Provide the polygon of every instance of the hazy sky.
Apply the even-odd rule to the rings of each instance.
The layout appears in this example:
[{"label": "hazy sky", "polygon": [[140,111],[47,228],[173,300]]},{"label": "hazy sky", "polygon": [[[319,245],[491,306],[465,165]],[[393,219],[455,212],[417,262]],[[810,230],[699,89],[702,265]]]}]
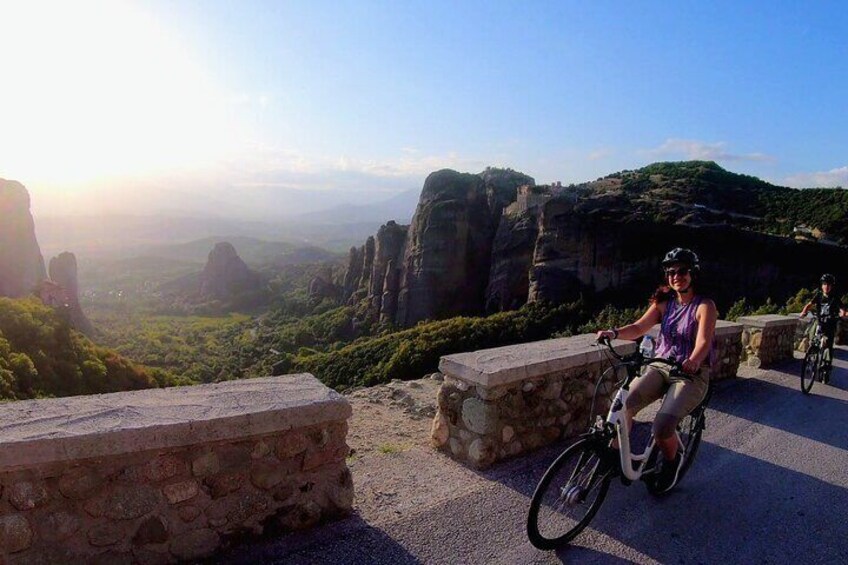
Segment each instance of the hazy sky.
[{"label": "hazy sky", "polygon": [[488,165],[513,167],[543,181],[577,182],[661,160],[712,159],[729,169],[791,186],[848,186],[848,11],[841,2],[520,2],[232,1],[41,2],[0,0],[0,177],[19,180],[30,189],[36,215],[84,210],[185,210],[212,208],[222,214],[281,214],[314,201],[312,190],[322,190],[327,205],[380,198],[421,186],[428,172],[445,167],[476,173]]}]

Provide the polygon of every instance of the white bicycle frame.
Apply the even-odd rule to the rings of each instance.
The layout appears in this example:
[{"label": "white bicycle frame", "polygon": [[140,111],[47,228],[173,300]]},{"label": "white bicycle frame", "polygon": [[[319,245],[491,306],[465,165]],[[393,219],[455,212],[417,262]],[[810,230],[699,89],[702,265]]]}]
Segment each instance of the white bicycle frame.
[{"label": "white bicycle frame", "polygon": [[[624,408],[629,391],[620,387],[615,396],[606,421],[614,426],[617,434],[620,456],[620,462],[622,475],[632,481],[639,480],[645,471],[645,466],[656,446],[656,442],[653,433],[644,452],[636,455],[631,452],[629,432],[624,420]],[[682,444],[679,433],[675,432],[678,442]]]}]

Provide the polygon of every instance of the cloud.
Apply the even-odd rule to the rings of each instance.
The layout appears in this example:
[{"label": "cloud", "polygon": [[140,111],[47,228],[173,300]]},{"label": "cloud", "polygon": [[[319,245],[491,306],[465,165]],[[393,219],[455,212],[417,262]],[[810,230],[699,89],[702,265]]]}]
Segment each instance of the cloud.
[{"label": "cloud", "polygon": [[596,161],[600,160],[605,159],[614,155],[614,149],[607,147],[603,147],[593,151],[588,154],[587,159],[591,161]]},{"label": "cloud", "polygon": [[670,138],[658,147],[644,151],[646,153],[655,157],[676,156],[682,156],[690,160],[737,161],[771,162],[775,160],[773,156],[758,152],[754,153],[740,154],[731,153],[726,150],[726,142],[717,142],[711,143],[695,140]]},{"label": "cloud", "polygon": [[[492,163],[478,158],[461,156],[455,152],[437,155],[426,155],[414,148],[401,148],[396,156],[381,159],[356,157],[347,155],[329,156],[312,156],[282,148],[266,146],[258,146],[252,148],[244,154],[232,159],[225,167],[229,172],[240,171],[245,175],[254,179],[241,182],[259,182],[256,177],[272,176],[323,177],[334,177],[347,174],[378,179],[415,180],[420,183],[426,175],[435,170],[450,168],[465,172],[479,172]],[[225,176],[228,171],[221,171]]]},{"label": "cloud", "polygon": [[784,184],[788,186],[799,188],[814,187],[848,187],[848,165],[823,172],[800,173],[784,178]]}]

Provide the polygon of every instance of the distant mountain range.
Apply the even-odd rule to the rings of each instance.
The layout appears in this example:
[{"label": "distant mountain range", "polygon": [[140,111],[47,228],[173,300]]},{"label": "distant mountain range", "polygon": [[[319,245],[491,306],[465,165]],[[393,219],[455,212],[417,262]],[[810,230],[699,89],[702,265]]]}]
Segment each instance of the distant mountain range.
[{"label": "distant mountain range", "polygon": [[[401,222],[408,222],[414,212],[419,190],[402,192],[382,202],[371,204],[342,204],[330,206],[326,209],[277,220],[248,220],[199,215],[195,216],[182,216],[175,211],[170,215],[126,215],[37,217],[35,222],[38,241],[44,253],[49,256],[71,249],[81,258],[115,258],[162,253],[164,247],[176,244],[194,245],[198,240],[209,239],[210,247],[216,242],[227,239],[239,249],[233,238],[241,237],[264,240],[268,245],[257,252],[266,257],[272,250],[283,251],[305,246],[314,246],[334,251],[345,252],[373,232],[388,218],[394,218]],[[251,251],[238,249],[247,263],[255,261]],[[198,260],[195,251],[183,250],[188,254]],[[182,253],[178,249],[168,253]],[[219,208],[219,214],[228,212]]]},{"label": "distant mountain range", "polygon": [[419,199],[420,189],[415,189],[402,192],[387,200],[373,204],[363,204],[353,205],[343,204],[331,207],[325,210],[308,213],[297,216],[296,221],[322,223],[365,223],[372,222],[383,223],[388,220],[394,220],[399,224],[408,224],[412,217]]}]

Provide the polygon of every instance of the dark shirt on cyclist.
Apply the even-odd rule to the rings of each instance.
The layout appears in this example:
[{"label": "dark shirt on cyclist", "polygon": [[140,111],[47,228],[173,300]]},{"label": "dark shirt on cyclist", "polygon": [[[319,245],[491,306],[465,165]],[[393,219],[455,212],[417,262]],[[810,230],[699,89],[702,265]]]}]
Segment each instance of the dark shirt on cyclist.
[{"label": "dark shirt on cyclist", "polygon": [[834,295],[825,296],[824,294],[819,292],[813,298],[811,302],[815,310],[818,314],[820,324],[823,333],[830,338],[834,336],[841,312],[844,308],[841,299]]}]

